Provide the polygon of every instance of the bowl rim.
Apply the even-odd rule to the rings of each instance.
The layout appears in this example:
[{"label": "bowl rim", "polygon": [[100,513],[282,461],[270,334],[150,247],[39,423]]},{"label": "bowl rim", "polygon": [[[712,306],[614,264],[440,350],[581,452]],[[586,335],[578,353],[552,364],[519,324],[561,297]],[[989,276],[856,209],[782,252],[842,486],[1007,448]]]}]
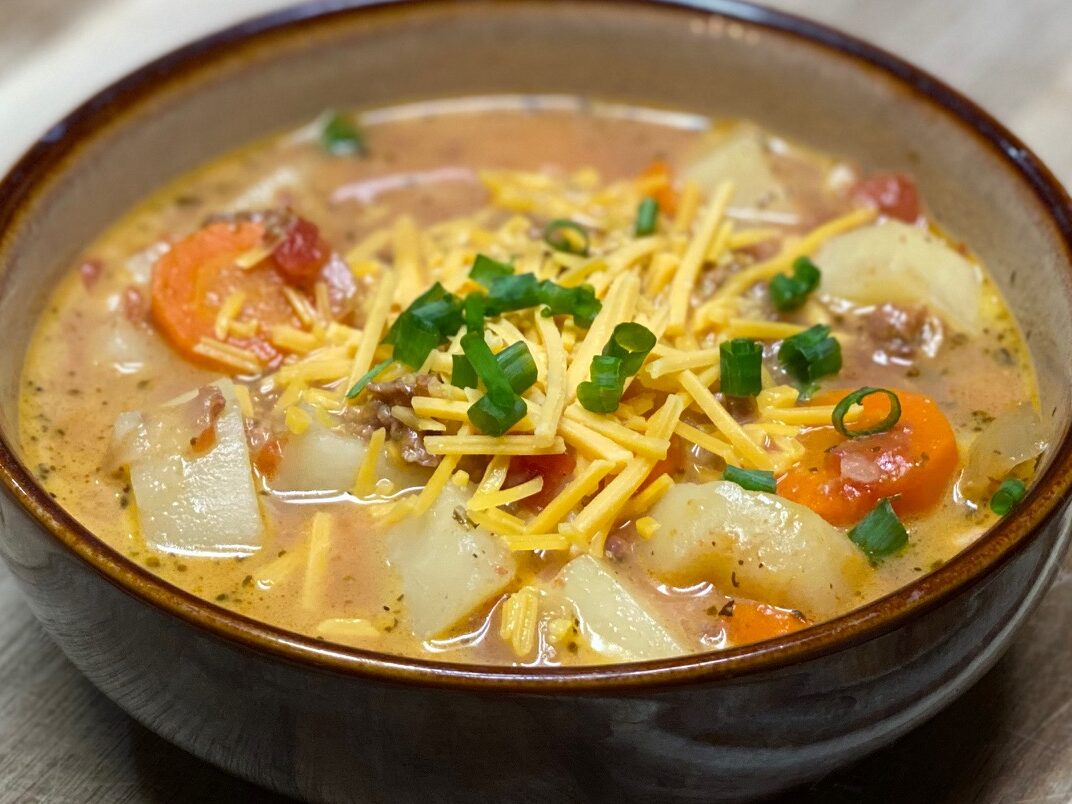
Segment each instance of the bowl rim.
[{"label": "bowl rim", "polygon": [[[440,662],[336,645],[263,623],[201,599],[162,580],[99,539],[51,498],[21,461],[6,437],[0,437],[0,480],[8,493],[48,534],[120,590],[231,645],[319,670],[381,681],[476,691],[611,693],[690,683],[711,683],[782,668],[831,654],[889,633],[988,578],[1032,543],[1072,489],[1072,435],[1070,431],[1054,449],[1052,461],[1021,506],[940,568],[879,599],[843,615],[783,637],[721,651],[639,663],[556,668],[511,667]],[[210,69],[212,63],[234,52],[354,15],[417,13],[458,5],[450,0],[315,0],[254,18],[193,41],[134,70],[91,97],[47,131],[0,180],[0,257],[12,232],[37,196],[92,137],[115,125],[161,90]],[[867,42],[817,22],[739,0],[602,0],[600,6],[616,5],[623,14],[642,7],[670,14],[711,16],[784,35],[851,61],[854,67],[889,81],[946,115],[1000,156],[1005,168],[1031,192],[1062,241],[1066,266],[1072,274],[1072,199],[1037,156],[986,111],[929,73]],[[598,0],[574,0],[575,6]]]}]

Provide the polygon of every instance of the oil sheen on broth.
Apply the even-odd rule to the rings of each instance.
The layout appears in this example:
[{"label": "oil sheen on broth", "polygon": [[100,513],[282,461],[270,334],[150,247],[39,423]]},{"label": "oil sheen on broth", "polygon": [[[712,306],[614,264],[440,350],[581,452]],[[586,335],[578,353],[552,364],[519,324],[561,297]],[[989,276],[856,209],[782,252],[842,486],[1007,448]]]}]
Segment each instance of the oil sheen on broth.
[{"label": "oil sheen on broth", "polygon": [[1042,450],[1033,370],[1013,317],[971,250],[937,228],[909,176],[875,171],[789,143],[750,124],[561,99],[505,98],[434,103],[324,118],[221,158],[159,191],[101,235],[55,290],[42,315],[25,362],[20,422],[24,458],[53,497],[111,546],[175,586],[267,623],[345,645],[459,662],[565,665],[660,658],[760,641],[841,614],[919,577],[955,555],[1019,500]]}]

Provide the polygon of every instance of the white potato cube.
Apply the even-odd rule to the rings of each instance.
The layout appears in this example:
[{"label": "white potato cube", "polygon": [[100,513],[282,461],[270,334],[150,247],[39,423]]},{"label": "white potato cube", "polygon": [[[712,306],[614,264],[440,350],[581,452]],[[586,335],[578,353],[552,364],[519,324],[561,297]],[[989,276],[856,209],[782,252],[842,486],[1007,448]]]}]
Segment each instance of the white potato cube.
[{"label": "white potato cube", "polygon": [[[302,435],[289,435],[284,446],[278,471],[271,481],[272,490],[283,492],[318,492],[335,494],[352,490],[357,471],[367,453],[368,443],[359,437],[323,427],[315,420]],[[404,465],[389,458],[385,451],[377,459],[377,478],[389,479],[397,490],[421,486],[427,479],[429,472],[425,467]]]},{"label": "white potato cube", "polygon": [[645,607],[638,596],[623,583],[604,562],[589,555],[583,555],[574,559],[559,572],[555,583],[573,606],[583,634],[591,647],[598,653],[616,661],[642,661],[682,655],[689,652],[682,642]]},{"label": "white potato cube", "polygon": [[786,212],[792,210],[789,194],[773,173],[763,146],[762,135],[758,130],[745,127],[723,139],[685,167],[683,173],[685,178],[697,182],[706,193],[710,195],[721,181],[730,180],[734,185],[734,193],[731,207],[747,210],[758,210]]},{"label": "white potato cube", "polygon": [[946,241],[922,228],[895,221],[886,221],[832,238],[813,257],[822,272],[821,289],[824,293],[861,304],[924,304],[954,326],[968,333],[977,333],[981,327],[981,274],[977,266],[952,249]]},{"label": "white potato cube", "polygon": [[222,379],[214,383],[224,395],[225,404],[215,424],[215,442],[203,455],[188,454],[189,432],[176,424],[182,419],[177,413],[179,406],[189,401],[188,397],[142,414],[126,414],[117,421],[117,438],[125,438],[132,448],[128,450],[130,475],[141,533],[152,547],[171,552],[202,555],[239,555],[252,553],[260,547],[264,528],[253,478],[243,419],[230,380]]},{"label": "white potato cube", "polygon": [[423,516],[406,518],[392,527],[386,536],[387,557],[390,564],[398,573],[402,582],[405,606],[414,633],[423,638],[437,637],[467,617],[510,584],[516,573],[516,561],[502,539],[468,522],[464,514],[466,497],[456,485],[448,484],[432,507]]},{"label": "white potato cube", "polygon": [[638,545],[638,556],[653,574],[668,582],[688,584],[708,579],[727,595],[739,594],[782,607],[798,609],[811,618],[826,619],[859,605],[858,588],[869,564],[845,534],[802,505],[766,493],[749,491],[725,480],[701,484],[676,484],[649,512],[662,525],[649,540]]}]

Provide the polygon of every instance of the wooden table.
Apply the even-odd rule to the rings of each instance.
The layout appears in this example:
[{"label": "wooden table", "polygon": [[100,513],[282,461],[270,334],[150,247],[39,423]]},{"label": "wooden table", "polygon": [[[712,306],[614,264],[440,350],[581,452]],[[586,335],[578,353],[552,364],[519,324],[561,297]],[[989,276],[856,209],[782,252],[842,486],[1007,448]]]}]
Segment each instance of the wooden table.
[{"label": "wooden table", "polygon": [[[941,715],[887,749],[784,800],[788,801],[845,802],[1072,802],[1072,560],[1010,651],[991,673]],[[0,802],[173,802],[281,800],[197,761],[135,724],[80,676],[36,625],[5,570],[0,569],[0,601],[5,615],[0,622]],[[1067,0],[775,0],[771,5],[815,17],[867,38],[924,66],[983,103],[1031,144],[1066,183],[1072,181],[1072,48],[1072,3]],[[192,36],[263,9],[284,4],[279,0],[60,0],[5,0],[0,36],[0,109],[21,111],[0,117],[0,164],[13,157],[27,141],[82,96],[146,58]]]}]

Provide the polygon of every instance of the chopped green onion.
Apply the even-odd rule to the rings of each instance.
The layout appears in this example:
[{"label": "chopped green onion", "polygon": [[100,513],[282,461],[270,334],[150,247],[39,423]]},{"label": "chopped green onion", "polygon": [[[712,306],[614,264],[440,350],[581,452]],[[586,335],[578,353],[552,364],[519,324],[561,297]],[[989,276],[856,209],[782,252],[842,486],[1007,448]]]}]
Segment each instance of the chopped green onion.
[{"label": "chopped green onion", "polygon": [[495,279],[512,275],[515,271],[512,265],[494,260],[482,254],[478,254],[468,276],[474,281],[488,288]]},{"label": "chopped green onion", "polygon": [[776,480],[773,472],[762,470],[747,470],[730,465],[726,465],[722,479],[736,484],[747,490],[767,492],[772,494],[776,492]]},{"label": "chopped green onion", "polygon": [[531,386],[536,380],[536,367],[526,344],[519,342],[506,349],[497,357],[490,350],[481,332],[470,331],[461,338],[461,345],[466,358],[477,376],[484,383],[486,394],[468,409],[468,417],[471,423],[485,433],[496,436],[502,435],[526,414],[528,408],[517,392]]},{"label": "chopped green onion", "polygon": [[[844,397],[835,407],[832,416],[833,426],[843,435],[849,438],[858,438],[887,432],[896,424],[900,417],[901,411],[900,401],[896,394],[886,388],[862,387]],[[857,430],[849,430],[844,420],[851,407],[856,404],[861,404],[863,399],[874,394],[885,394],[890,401],[890,412],[883,420],[874,426]]]},{"label": "chopped green onion", "polygon": [[590,370],[591,379],[580,383],[577,388],[577,399],[585,409],[597,413],[610,413],[618,409],[624,388],[624,380],[621,357],[610,355],[598,355],[592,358]]},{"label": "chopped green onion", "polygon": [[1010,477],[1003,480],[990,502],[990,507],[992,511],[1000,516],[1006,515],[1023,500],[1026,494],[1026,485],[1020,478]]},{"label": "chopped green onion", "polygon": [[429,322],[413,314],[405,314],[398,319],[401,322],[394,345],[394,358],[408,366],[416,369],[422,366],[430,353],[440,345],[442,339],[439,329]]},{"label": "chopped green onion", "polygon": [[720,390],[725,395],[741,397],[757,396],[762,389],[762,364],[763,348],[759,342],[746,338],[737,338],[720,344]]},{"label": "chopped green onion", "polygon": [[464,300],[463,307],[463,316],[466,327],[468,331],[472,331],[479,332],[483,331],[483,326],[485,314],[485,296],[480,293],[474,292],[467,295]]},{"label": "chopped green onion", "polygon": [[638,372],[657,341],[656,336],[646,327],[637,323],[629,322],[619,324],[615,327],[609,340],[603,350],[602,354],[620,358],[622,376],[632,376]]},{"label": "chopped green onion", "polygon": [[489,391],[469,408],[467,412],[470,422],[483,432],[493,436],[501,436],[526,415],[527,407],[521,397],[515,394],[508,396],[503,396]]},{"label": "chopped green onion", "polygon": [[538,291],[539,301],[547,307],[541,313],[546,317],[569,314],[573,316],[575,324],[586,329],[590,326],[601,309],[601,302],[596,298],[594,288],[586,284],[568,288],[557,284],[550,280],[545,280],[540,283]]},{"label": "chopped green onion", "polygon": [[366,150],[363,136],[350,117],[339,113],[332,113],[323,123],[320,133],[320,141],[323,148],[330,154],[340,156],[362,153]]},{"label": "chopped green onion", "polygon": [[527,344],[523,341],[517,341],[504,349],[496,355],[496,359],[515,393],[521,394],[536,382],[538,374],[536,364]]},{"label": "chopped green onion", "polygon": [[469,360],[463,355],[452,355],[452,365],[451,384],[456,387],[463,388],[477,388],[479,383],[479,379]]},{"label": "chopped green onion", "polygon": [[375,365],[357,380],[354,385],[350,388],[346,395],[347,399],[354,399],[380,374],[394,361],[393,357],[385,360]]},{"label": "chopped green onion", "polygon": [[908,533],[894,511],[889,499],[885,497],[848,533],[850,540],[872,559],[888,555],[898,550],[908,542]]},{"label": "chopped green onion", "polygon": [[497,394],[500,399],[505,399],[516,395],[510,383],[509,379],[484,339],[483,333],[477,332],[468,332],[461,338],[461,346],[466,357],[479,378],[483,383],[488,392]]},{"label": "chopped green onion", "polygon": [[495,278],[490,282],[488,297],[486,301],[486,309],[489,314],[494,315],[534,307],[540,302],[539,293],[539,282],[534,274],[528,273],[518,275],[502,276]]},{"label": "chopped green onion", "polygon": [[454,334],[461,328],[464,321],[461,302],[455,295],[449,294],[447,296],[431,302],[419,308],[411,309],[408,314],[418,318],[435,328],[444,339]]},{"label": "chopped green onion", "polygon": [[780,311],[788,311],[796,309],[803,305],[807,297],[819,284],[821,277],[821,271],[807,256],[800,256],[794,262],[792,268],[792,276],[781,274],[776,275],[769,284],[770,297],[774,307]]},{"label": "chopped green onion", "polygon": [[567,253],[584,256],[588,253],[590,241],[587,230],[581,225],[568,219],[556,219],[549,222],[545,228],[543,235],[544,241],[555,250]]},{"label": "chopped green onion", "polygon": [[577,387],[577,399],[585,409],[595,413],[610,413],[616,411],[620,404],[622,391],[621,387],[601,385],[590,381],[583,381]]},{"label": "chopped green onion", "polygon": [[388,331],[383,342],[395,346],[394,358],[413,368],[418,368],[423,364],[429,353],[460,329],[463,323],[462,301],[448,291],[437,281],[431,288],[416,299],[400,314]]},{"label": "chopped green onion", "polygon": [[659,210],[659,203],[653,198],[649,197],[645,197],[638,206],[636,220],[634,230],[637,237],[647,236],[655,233],[656,229]]},{"label": "chopped green onion", "polygon": [[609,413],[618,409],[624,389],[626,379],[637,373],[656,342],[656,336],[643,326],[635,323],[623,323],[616,326],[601,355],[593,357],[590,368],[590,380],[582,382],[577,386],[577,397],[583,407],[591,412]]},{"label": "chopped green onion", "polygon": [[407,313],[420,309],[452,295],[437,281],[433,286],[419,296],[402,312],[389,329],[383,340],[384,343],[391,344],[397,343],[398,332]]},{"label": "chopped green onion", "polygon": [[593,357],[590,367],[590,376],[592,381],[598,384],[610,387],[621,386],[624,375],[622,358],[614,355],[601,354]]},{"label": "chopped green onion", "polygon": [[810,383],[822,377],[839,372],[842,364],[840,345],[836,339],[830,337],[830,328],[825,325],[816,325],[804,331],[784,340],[778,352],[778,360],[792,376],[802,383]]}]

